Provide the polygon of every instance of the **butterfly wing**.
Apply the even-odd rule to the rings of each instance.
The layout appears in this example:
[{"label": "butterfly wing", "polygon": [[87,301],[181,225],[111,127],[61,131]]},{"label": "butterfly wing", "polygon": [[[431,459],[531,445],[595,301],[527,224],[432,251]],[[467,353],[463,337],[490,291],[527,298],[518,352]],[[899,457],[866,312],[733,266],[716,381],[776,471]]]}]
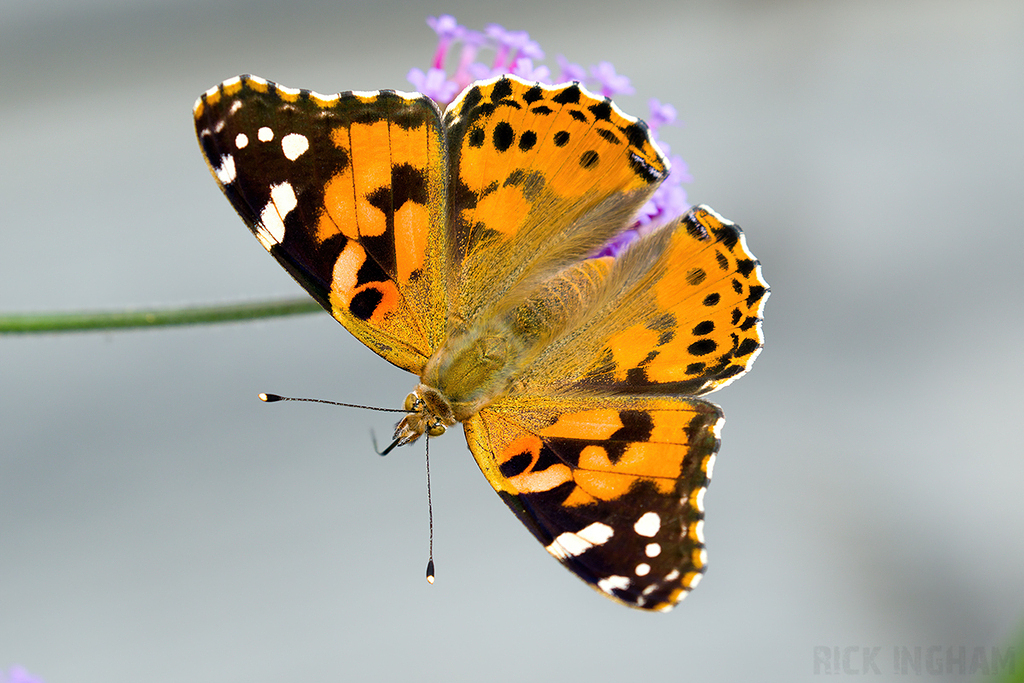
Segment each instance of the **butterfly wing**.
[{"label": "butterfly wing", "polygon": [[763,345],[762,312],[770,290],[761,273],[759,261],[750,253],[741,229],[706,206],[698,206],[676,221],[640,239],[617,259],[593,316],[548,347],[520,377],[520,392],[545,395],[585,390],[602,394],[703,395],[725,386],[749,370]]},{"label": "butterfly wing", "polygon": [[674,606],[701,579],[706,561],[703,532],[703,496],[712,472],[722,417],[719,408],[702,400],[671,397],[619,396],[595,400],[558,397],[525,397],[488,407],[464,424],[468,443],[490,484],[552,555],[595,589],[629,606],[664,611]]},{"label": "butterfly wing", "polygon": [[224,82],[198,98],[194,110],[196,130],[204,154],[218,184],[259,241],[314,298],[361,341],[394,364],[417,374],[444,336],[444,317],[436,312],[448,309],[445,282],[448,254],[446,145],[436,105],[426,96],[389,91],[349,92],[326,96],[311,91],[290,89],[253,76],[243,76]]},{"label": "butterfly wing", "polygon": [[761,346],[761,313],[768,291],[755,258],[748,252],[739,227],[699,206],[684,217],[638,241],[612,265],[600,287],[593,288],[589,301],[577,304],[592,313],[553,342],[517,377],[514,388],[464,424],[469,446],[489,482],[550,553],[599,591],[636,608],[668,610],[697,584],[705,568],[702,500],[710,477],[723,417],[717,406],[693,397],[722,387],[749,369]]},{"label": "butterfly wing", "polygon": [[452,299],[451,319],[466,325],[517,305],[537,284],[567,266],[588,257],[626,227],[637,210],[667,174],[667,162],[651,140],[645,124],[622,113],[608,98],[597,98],[575,83],[551,86],[527,82],[511,75],[472,84],[448,108],[444,116],[451,161],[451,242],[453,270],[449,288]]}]

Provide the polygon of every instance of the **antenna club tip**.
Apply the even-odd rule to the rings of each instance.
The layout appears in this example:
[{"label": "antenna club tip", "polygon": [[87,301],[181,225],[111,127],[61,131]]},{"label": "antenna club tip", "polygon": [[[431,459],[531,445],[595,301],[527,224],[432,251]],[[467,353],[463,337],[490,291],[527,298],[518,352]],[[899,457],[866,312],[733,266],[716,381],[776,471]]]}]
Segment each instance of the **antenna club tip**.
[{"label": "antenna club tip", "polygon": [[426,579],[428,583],[432,585],[435,581],[434,563],[432,559],[428,562],[426,572]]},{"label": "antenna club tip", "polygon": [[266,402],[274,402],[282,400],[282,397],[276,394],[260,393],[258,396],[259,400]]}]

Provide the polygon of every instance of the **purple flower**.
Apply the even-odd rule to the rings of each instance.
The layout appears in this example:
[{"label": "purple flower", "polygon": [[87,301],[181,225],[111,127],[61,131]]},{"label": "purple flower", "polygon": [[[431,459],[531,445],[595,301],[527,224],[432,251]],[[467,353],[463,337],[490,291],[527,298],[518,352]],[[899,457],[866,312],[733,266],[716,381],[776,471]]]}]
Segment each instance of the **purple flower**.
[{"label": "purple flower", "polygon": [[457,21],[452,15],[442,15],[438,17],[427,17],[427,23],[438,35],[441,39],[453,39],[459,37],[461,33],[466,30]]},{"label": "purple flower", "polygon": [[586,80],[586,69],[580,65],[571,62],[564,56],[560,54],[556,56],[560,71],[560,82],[572,81],[583,82]]},{"label": "purple flower", "polygon": [[415,87],[417,91],[426,95],[435,101],[442,102],[451,101],[460,89],[458,83],[448,79],[445,70],[438,68],[431,68],[426,73],[415,67],[407,73],[407,80]]},{"label": "purple flower", "polygon": [[[425,72],[418,68],[411,69],[406,77],[418,91],[430,97],[444,107],[472,82],[510,73],[527,80],[550,84],[554,82],[550,68],[541,63],[545,55],[538,43],[530,38],[527,32],[509,30],[498,24],[490,24],[481,32],[461,26],[451,14],[428,18],[427,22],[439,38],[431,68]],[[689,209],[682,183],[692,181],[684,160],[676,155],[670,155],[669,145],[657,140],[657,132],[662,126],[676,123],[676,107],[653,98],[649,101],[650,115],[647,122],[652,136],[670,161],[671,172],[640,210],[633,224],[605,246],[598,255],[616,255],[638,237],[679,216]],[[611,62],[603,61],[587,70],[559,53],[556,57],[559,73],[558,82],[577,81],[606,97],[633,93],[634,89],[626,76],[618,74]],[[458,59],[451,74],[445,69],[452,48],[458,49]],[[495,54],[489,64],[481,60],[481,53],[490,50]]]},{"label": "purple flower", "polygon": [[29,673],[24,667],[17,665],[13,665],[5,676],[3,671],[0,671],[0,683],[43,683],[43,681]]},{"label": "purple flower", "polygon": [[670,104],[663,104],[656,98],[651,98],[648,103],[651,114],[647,120],[649,126],[653,131],[659,128],[663,125],[675,123],[677,115],[676,108]]},{"label": "purple flower", "polygon": [[591,76],[599,83],[601,93],[607,97],[613,97],[618,94],[633,94],[634,90],[630,84],[628,77],[617,74],[612,64],[606,61],[602,61],[597,65],[590,68]]},{"label": "purple flower", "polygon": [[639,238],[640,234],[636,228],[632,227],[613,238],[607,243],[594,255],[595,257],[616,256],[626,249],[633,242]]},{"label": "purple flower", "polygon": [[509,72],[526,80],[541,82],[550,82],[551,73],[548,67],[543,65],[534,67],[532,59],[525,57],[519,57],[515,62]]},{"label": "purple flower", "polygon": [[433,61],[433,67],[437,69],[443,69],[445,60],[450,44],[461,36],[465,31],[464,27],[460,26],[452,15],[442,15],[439,17],[427,17],[427,24],[438,34],[439,42]]}]

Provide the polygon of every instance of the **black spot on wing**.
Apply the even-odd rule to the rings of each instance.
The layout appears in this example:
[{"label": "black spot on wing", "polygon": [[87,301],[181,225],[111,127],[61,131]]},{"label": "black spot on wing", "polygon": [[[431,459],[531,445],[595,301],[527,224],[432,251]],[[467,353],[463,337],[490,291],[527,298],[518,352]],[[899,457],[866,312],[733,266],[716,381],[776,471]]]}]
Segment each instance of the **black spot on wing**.
[{"label": "black spot on wing", "polygon": [[648,129],[645,123],[638,121],[630,124],[623,128],[622,131],[631,144],[641,149],[648,141]]},{"label": "black spot on wing", "polygon": [[370,319],[383,298],[382,293],[378,290],[373,288],[369,288],[359,292],[353,297],[349,307],[350,312],[357,318],[365,321]]},{"label": "black spot on wing", "polygon": [[755,339],[749,338],[745,338],[737,348],[735,354],[738,357],[742,357],[754,352],[760,345]]},{"label": "black spot on wing", "polygon": [[483,98],[480,87],[478,86],[474,86],[467,91],[463,99],[462,106],[462,111],[467,111],[477,106]]},{"label": "black spot on wing", "polygon": [[532,104],[543,99],[544,93],[542,86],[538,84],[532,87],[524,93],[523,100],[528,104]]},{"label": "black spot on wing", "polygon": [[533,459],[532,453],[528,452],[522,452],[505,461],[499,466],[499,470],[502,475],[507,478],[511,478],[523,473],[528,469]]},{"label": "black spot on wing", "polygon": [[509,149],[515,141],[515,134],[511,125],[504,121],[501,121],[495,126],[492,137],[494,146],[499,152],[503,152]]},{"label": "black spot on wing", "polygon": [[613,109],[612,108],[610,100],[606,99],[604,101],[590,106],[589,111],[594,115],[597,120],[610,121]]},{"label": "black spot on wing", "polygon": [[581,155],[579,163],[581,167],[588,170],[596,166],[599,160],[599,156],[597,152],[592,150],[588,150]]},{"label": "black spot on wing", "polygon": [[711,339],[701,339],[690,344],[687,350],[691,355],[702,356],[712,353],[717,349],[717,343]]},{"label": "black spot on wing", "polygon": [[506,78],[500,78],[494,85],[490,97],[492,101],[496,103],[499,101],[509,97],[513,91],[511,81]]},{"label": "black spot on wing", "polygon": [[408,200],[415,203],[424,205],[428,202],[427,179],[424,171],[407,164],[402,164],[392,168],[392,184],[393,206],[394,210],[400,209]]},{"label": "black spot on wing", "polygon": [[578,84],[573,84],[556,93],[552,98],[553,102],[563,105],[568,104],[576,104],[580,101],[582,94]]}]

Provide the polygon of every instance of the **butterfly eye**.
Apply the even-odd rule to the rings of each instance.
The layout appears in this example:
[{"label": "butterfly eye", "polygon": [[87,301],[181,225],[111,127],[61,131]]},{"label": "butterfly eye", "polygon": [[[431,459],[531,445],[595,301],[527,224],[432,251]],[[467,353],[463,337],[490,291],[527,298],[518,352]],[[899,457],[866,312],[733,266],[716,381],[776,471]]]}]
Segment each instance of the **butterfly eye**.
[{"label": "butterfly eye", "polygon": [[404,404],[404,410],[411,412],[420,412],[425,405],[422,399],[418,397],[415,393],[410,393],[406,398]]},{"label": "butterfly eye", "polygon": [[446,426],[438,419],[435,419],[429,426],[427,432],[429,436],[434,437],[444,434],[446,430]]}]

